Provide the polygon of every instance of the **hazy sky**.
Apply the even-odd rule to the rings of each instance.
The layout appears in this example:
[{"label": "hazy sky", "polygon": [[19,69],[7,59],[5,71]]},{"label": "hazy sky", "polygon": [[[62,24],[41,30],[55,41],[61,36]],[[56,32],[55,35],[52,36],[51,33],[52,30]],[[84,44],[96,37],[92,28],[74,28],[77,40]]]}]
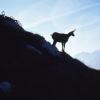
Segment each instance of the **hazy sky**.
[{"label": "hazy sky", "polygon": [[[45,37],[45,39],[51,42],[52,44],[52,39],[50,35],[51,34],[56,31],[59,32],[64,32],[66,33],[76,28],[75,37],[71,37],[66,45],[66,52],[73,56],[74,55],[81,52],[92,52],[96,50],[100,50],[100,0],[0,0],[0,11],[5,11],[6,15],[11,16],[12,16],[21,22],[24,28],[32,32],[38,33]],[[60,51],[61,49],[61,44],[58,43],[57,46],[59,49]]]}]

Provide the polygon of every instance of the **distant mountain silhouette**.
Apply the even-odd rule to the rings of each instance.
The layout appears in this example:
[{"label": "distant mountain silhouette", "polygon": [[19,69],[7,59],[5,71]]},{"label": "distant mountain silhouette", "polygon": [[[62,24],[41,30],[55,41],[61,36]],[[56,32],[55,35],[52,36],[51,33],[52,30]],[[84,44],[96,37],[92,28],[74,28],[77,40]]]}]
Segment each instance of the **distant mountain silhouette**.
[{"label": "distant mountain silhouette", "polygon": [[76,55],[75,57],[83,62],[87,65],[94,68],[99,69],[100,69],[100,51],[96,51],[92,53],[89,53],[83,52]]},{"label": "distant mountain silhouette", "polygon": [[99,100],[100,98],[100,72],[96,70],[90,68],[85,65],[79,61],[71,57],[71,56],[64,52],[59,52],[56,47],[52,46],[50,43],[45,40],[45,38],[37,34],[32,33],[25,30],[22,27],[18,26],[20,28],[16,28],[16,25],[12,26],[12,24],[7,24],[5,23],[7,16],[0,16],[0,100],[52,100]]}]

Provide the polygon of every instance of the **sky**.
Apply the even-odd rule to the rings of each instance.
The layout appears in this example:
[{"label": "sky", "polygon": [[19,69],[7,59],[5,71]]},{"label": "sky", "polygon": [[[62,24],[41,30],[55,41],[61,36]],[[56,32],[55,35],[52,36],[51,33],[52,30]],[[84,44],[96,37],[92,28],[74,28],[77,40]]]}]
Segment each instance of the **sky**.
[{"label": "sky", "polygon": [[[25,29],[34,33],[37,33],[45,37],[45,39],[51,43],[51,45],[53,41],[51,37],[51,34],[54,32],[66,33],[66,34],[70,31],[74,29],[76,29],[75,33],[75,37],[70,37],[69,41],[66,43],[66,47],[65,51],[71,55],[72,56],[73,56],[81,52],[88,52],[90,53],[97,50],[100,50],[100,0],[0,0],[0,12],[5,11],[5,14],[8,16],[12,16],[17,20],[19,20],[23,27]],[[59,50],[60,52],[61,48],[61,44],[59,43],[57,43],[57,47]]]}]

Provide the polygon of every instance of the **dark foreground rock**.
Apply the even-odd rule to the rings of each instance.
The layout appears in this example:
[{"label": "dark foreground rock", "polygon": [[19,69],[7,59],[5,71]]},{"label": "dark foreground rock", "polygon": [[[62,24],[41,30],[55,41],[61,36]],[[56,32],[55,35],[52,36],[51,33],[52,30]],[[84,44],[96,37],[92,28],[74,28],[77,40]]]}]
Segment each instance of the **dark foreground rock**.
[{"label": "dark foreground rock", "polygon": [[[7,16],[0,16],[0,99],[3,100],[33,100],[99,100],[100,98],[100,72],[90,68],[84,65],[84,64],[77,60],[72,58],[71,56],[66,53],[62,52],[60,52],[53,46],[48,42],[41,36],[37,34],[31,33],[26,31],[16,22],[14,22],[14,25],[7,23],[6,25]],[[9,19],[13,21],[15,20],[11,19]]]}]

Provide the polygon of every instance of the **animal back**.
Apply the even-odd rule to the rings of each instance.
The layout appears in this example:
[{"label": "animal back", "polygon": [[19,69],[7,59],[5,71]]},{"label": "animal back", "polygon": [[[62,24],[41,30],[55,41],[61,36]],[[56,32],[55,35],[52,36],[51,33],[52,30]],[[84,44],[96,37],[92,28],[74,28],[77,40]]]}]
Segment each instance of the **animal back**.
[{"label": "animal back", "polygon": [[53,40],[57,41],[58,42],[63,42],[64,43],[68,41],[68,36],[66,34],[62,34],[54,32],[52,35]]}]

